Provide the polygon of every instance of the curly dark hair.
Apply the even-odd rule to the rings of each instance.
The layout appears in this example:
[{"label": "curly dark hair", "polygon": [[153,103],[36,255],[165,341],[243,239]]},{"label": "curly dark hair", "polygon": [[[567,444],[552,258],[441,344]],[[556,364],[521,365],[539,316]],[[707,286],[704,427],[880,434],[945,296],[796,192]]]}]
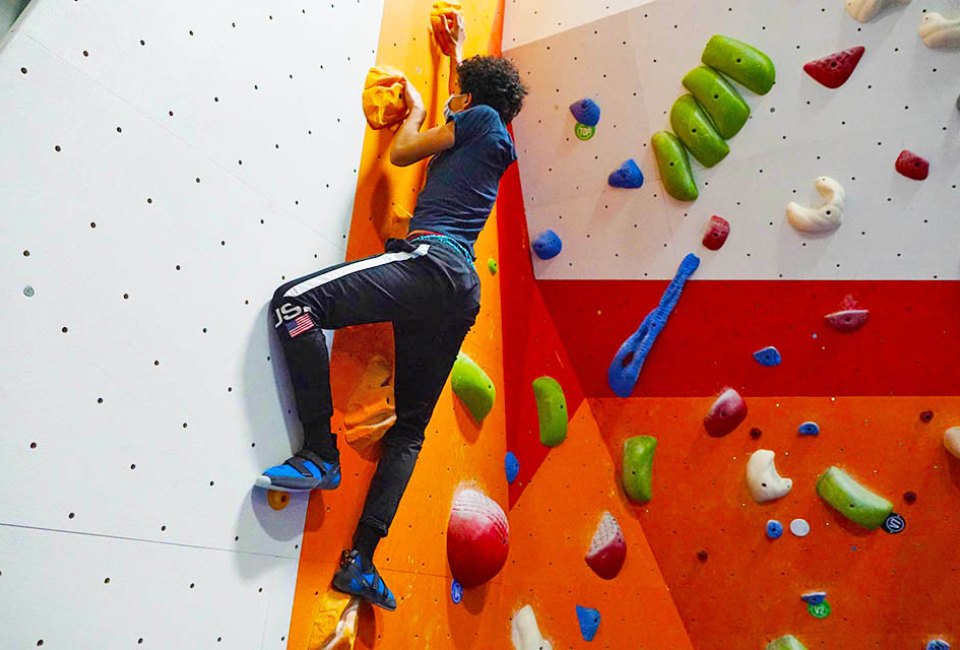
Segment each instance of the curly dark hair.
[{"label": "curly dark hair", "polygon": [[504,58],[478,55],[464,61],[458,66],[458,70],[461,92],[471,94],[473,105],[488,105],[497,111],[502,121],[507,125],[521,111],[524,96],[529,92],[522,82],[518,71],[512,62]]}]

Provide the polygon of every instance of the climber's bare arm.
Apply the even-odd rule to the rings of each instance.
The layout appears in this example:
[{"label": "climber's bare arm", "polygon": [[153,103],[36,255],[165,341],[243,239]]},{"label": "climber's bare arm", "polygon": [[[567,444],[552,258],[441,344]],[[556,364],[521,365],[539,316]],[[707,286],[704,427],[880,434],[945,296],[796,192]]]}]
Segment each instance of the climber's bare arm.
[{"label": "climber's bare arm", "polygon": [[452,147],[455,142],[455,123],[451,121],[444,125],[420,132],[420,130],[426,118],[426,114],[421,96],[412,84],[407,80],[404,93],[405,100],[409,109],[409,114],[395,135],[390,152],[390,162],[398,166],[407,166]]},{"label": "climber's bare arm", "polygon": [[450,36],[451,40],[455,43],[455,52],[449,59],[449,67],[448,90],[450,95],[454,95],[460,93],[460,88],[458,72],[457,68],[463,59],[463,46],[466,37],[464,21],[462,15],[458,13],[457,18],[455,23],[445,19],[444,26]]}]

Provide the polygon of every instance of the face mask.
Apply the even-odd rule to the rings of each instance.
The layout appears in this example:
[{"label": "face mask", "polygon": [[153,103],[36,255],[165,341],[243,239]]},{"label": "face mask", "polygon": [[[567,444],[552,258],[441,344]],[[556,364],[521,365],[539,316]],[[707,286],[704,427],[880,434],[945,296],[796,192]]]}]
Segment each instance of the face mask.
[{"label": "face mask", "polygon": [[445,106],[443,110],[443,114],[446,121],[448,121],[452,118],[453,112],[450,107],[452,99],[456,95],[451,95],[446,102]]}]

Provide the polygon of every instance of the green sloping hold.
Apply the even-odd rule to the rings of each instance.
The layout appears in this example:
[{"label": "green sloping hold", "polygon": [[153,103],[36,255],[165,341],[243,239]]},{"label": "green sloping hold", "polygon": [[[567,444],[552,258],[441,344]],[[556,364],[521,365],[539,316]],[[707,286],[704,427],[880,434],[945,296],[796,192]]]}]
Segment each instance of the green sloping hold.
[{"label": "green sloping hold", "polygon": [[816,486],[817,494],[842,515],[861,526],[870,529],[874,529],[882,525],[893,509],[892,503],[862,486],[840,468],[833,466],[826,470],[819,479]]},{"label": "green sloping hold", "polygon": [[709,116],[720,135],[725,139],[733,138],[743,127],[750,115],[750,107],[735,88],[720,74],[711,68],[704,66],[700,66],[688,72],[682,80],[683,85],[703,108]]},{"label": "green sloping hold", "polygon": [[561,444],[565,439],[567,434],[568,416],[565,397],[561,386],[554,378],[547,376],[543,376],[534,380],[532,384],[537,407],[541,442],[546,446],[555,447]]},{"label": "green sloping hold", "polygon": [[808,650],[795,636],[787,634],[773,641],[766,646],[766,650]]},{"label": "green sloping hold", "polygon": [[775,81],[775,67],[767,55],[750,45],[735,39],[720,35],[714,35],[708,42],[702,54],[703,63],[723,73],[755,93],[762,95],[768,93]]},{"label": "green sloping hold", "polygon": [[729,154],[730,148],[718,132],[703,109],[690,94],[685,94],[676,100],[670,112],[670,120],[673,131],[697,160],[706,167],[713,167]]},{"label": "green sloping hold", "polygon": [[484,370],[466,354],[459,352],[455,361],[451,374],[451,386],[453,391],[466,407],[477,421],[482,421],[490,412],[495,402],[496,390],[493,382]]},{"label": "green sloping hold", "polygon": [[622,475],[624,488],[627,494],[632,500],[645,503],[652,499],[652,466],[657,439],[651,436],[636,436],[627,439],[624,443],[623,454],[623,468]]},{"label": "green sloping hold", "polygon": [[661,131],[654,134],[651,140],[661,179],[665,189],[673,198],[683,201],[692,201],[697,199],[698,191],[695,180],[686,151],[681,143],[674,134],[667,131]]}]

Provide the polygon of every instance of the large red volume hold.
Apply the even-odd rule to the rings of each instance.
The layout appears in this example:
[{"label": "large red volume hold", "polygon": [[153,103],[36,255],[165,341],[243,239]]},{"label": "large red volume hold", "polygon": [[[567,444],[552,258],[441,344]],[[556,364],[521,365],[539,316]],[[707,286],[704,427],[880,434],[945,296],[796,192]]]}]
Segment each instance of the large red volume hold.
[{"label": "large red volume hold", "polygon": [[814,61],[806,63],[803,68],[805,72],[818,82],[827,87],[833,89],[840,87],[848,80],[857,66],[865,51],[864,46],[856,46]]},{"label": "large red volume hold", "polygon": [[901,152],[896,161],[895,167],[900,174],[908,178],[919,181],[925,180],[928,176],[929,172],[929,162],[922,157],[906,149]]},{"label": "large red volume hold", "polygon": [[455,497],[447,529],[447,553],[452,575],[465,589],[485,583],[496,576],[505,564],[509,549],[509,527],[505,513],[497,503],[476,489],[464,489]]}]

